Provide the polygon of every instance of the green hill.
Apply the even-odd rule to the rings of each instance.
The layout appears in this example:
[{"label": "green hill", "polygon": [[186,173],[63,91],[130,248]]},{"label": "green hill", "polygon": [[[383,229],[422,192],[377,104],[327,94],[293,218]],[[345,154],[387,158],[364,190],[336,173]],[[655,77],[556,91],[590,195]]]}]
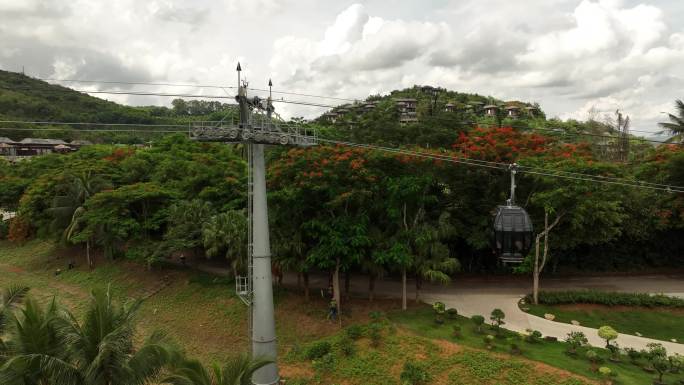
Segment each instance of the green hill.
[{"label": "green hill", "polygon": [[[122,105],[85,94],[66,87],[48,83],[19,73],[0,71],[0,120],[11,121],[85,122],[114,124],[137,124],[141,125],[158,124],[170,125],[187,123],[194,120],[219,120],[227,114],[235,113],[234,107],[220,102],[195,100],[187,101],[180,99],[173,100],[172,108],[155,106],[135,107]],[[72,139],[94,139],[104,141],[116,139],[126,142],[135,142],[142,138],[137,135],[126,134],[108,135],[82,132],[101,126],[75,125],[44,125],[9,123],[3,123],[2,135],[16,140],[26,137],[38,137]],[[60,128],[64,131],[39,131],[44,128]],[[36,129],[33,131],[7,130],[8,128]]]}]

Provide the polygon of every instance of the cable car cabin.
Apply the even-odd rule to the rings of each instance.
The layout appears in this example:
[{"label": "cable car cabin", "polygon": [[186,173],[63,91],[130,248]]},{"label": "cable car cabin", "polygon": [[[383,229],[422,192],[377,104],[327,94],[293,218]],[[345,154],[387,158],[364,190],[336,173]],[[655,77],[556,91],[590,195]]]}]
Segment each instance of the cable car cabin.
[{"label": "cable car cabin", "polygon": [[505,263],[521,263],[529,252],[533,242],[533,225],[527,213],[523,208],[516,206],[505,206],[498,206],[498,208],[494,223],[493,246],[501,261]]}]

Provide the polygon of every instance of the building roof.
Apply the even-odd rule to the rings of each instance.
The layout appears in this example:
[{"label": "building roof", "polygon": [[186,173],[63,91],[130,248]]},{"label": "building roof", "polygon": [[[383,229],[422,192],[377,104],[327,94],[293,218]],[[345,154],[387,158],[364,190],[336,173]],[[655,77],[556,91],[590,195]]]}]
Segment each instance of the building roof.
[{"label": "building roof", "polygon": [[0,137],[0,143],[12,144],[16,143],[16,142],[6,137]]},{"label": "building roof", "polygon": [[469,104],[474,105],[482,105],[486,103],[479,101],[471,101],[473,102],[468,102]]},{"label": "building roof", "polygon": [[65,141],[57,139],[52,139],[32,138],[26,138],[22,140],[18,143],[24,144],[45,145],[52,145],[67,144]]},{"label": "building roof", "polygon": [[482,108],[487,109],[492,109],[499,108],[498,106],[494,105],[487,105]]},{"label": "building roof", "polygon": [[92,145],[93,143],[87,140],[72,140],[70,143],[71,145],[82,146],[88,145]]},{"label": "building roof", "polygon": [[60,144],[53,147],[56,149],[70,149],[72,148],[66,145]]},{"label": "building roof", "polygon": [[504,108],[507,110],[519,110],[519,107],[515,106],[508,106]]}]

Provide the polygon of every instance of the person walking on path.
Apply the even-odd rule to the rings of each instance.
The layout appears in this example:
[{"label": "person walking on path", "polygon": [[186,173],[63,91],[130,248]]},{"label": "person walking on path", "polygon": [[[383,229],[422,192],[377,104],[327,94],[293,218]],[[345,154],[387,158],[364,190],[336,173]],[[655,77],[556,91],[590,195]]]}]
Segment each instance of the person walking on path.
[{"label": "person walking on path", "polygon": [[329,310],[328,319],[335,321],[337,318],[337,302],[334,300],[336,299],[332,299],[329,304]]}]

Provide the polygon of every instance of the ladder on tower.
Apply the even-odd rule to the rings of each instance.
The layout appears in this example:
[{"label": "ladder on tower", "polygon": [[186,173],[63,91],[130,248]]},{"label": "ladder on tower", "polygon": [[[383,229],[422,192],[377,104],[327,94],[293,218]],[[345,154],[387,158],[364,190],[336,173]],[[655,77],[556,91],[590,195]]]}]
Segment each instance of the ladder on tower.
[{"label": "ladder on tower", "polygon": [[236,276],[236,292],[241,300],[249,307],[248,312],[248,337],[252,335],[253,316],[252,311],[253,289],[253,199],[253,147],[253,143],[246,143],[247,161],[247,184],[248,188],[247,195],[247,217],[248,221],[247,226],[248,239],[247,246],[247,269],[246,276]]}]

